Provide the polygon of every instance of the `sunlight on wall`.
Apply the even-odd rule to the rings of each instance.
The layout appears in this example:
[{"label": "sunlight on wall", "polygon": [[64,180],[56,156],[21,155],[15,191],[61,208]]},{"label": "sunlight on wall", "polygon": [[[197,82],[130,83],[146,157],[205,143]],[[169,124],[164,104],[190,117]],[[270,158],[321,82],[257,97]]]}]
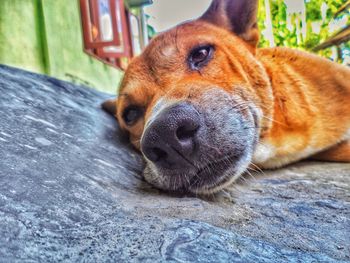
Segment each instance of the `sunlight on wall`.
[{"label": "sunlight on wall", "polygon": [[203,14],[210,4],[211,0],[154,0],[154,3],[152,5],[145,7],[145,13],[151,17],[148,22],[157,32],[161,32],[177,25],[178,24],[188,20],[191,20],[198,17]]},{"label": "sunlight on wall", "polygon": [[300,43],[303,41],[301,40],[306,38],[307,31],[306,16],[306,9],[304,0],[285,0],[285,2],[287,9],[287,28],[291,31],[293,28],[295,24],[296,26],[296,32],[298,40],[298,43]]}]

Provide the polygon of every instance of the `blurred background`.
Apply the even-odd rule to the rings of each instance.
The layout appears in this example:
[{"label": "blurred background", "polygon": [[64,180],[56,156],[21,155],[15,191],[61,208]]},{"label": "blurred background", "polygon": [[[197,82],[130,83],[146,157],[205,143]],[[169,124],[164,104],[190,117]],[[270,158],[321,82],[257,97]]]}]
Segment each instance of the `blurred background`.
[{"label": "blurred background", "polygon": [[[208,7],[212,0],[71,0],[0,0],[0,64],[13,66],[48,75],[72,82],[89,86],[110,93],[115,94],[125,69],[132,58],[140,53],[153,37],[159,33],[172,27],[181,22],[199,17]],[[310,51],[342,64],[350,66],[350,0],[260,0],[259,17],[259,25],[261,32],[260,47],[285,46]]]}]

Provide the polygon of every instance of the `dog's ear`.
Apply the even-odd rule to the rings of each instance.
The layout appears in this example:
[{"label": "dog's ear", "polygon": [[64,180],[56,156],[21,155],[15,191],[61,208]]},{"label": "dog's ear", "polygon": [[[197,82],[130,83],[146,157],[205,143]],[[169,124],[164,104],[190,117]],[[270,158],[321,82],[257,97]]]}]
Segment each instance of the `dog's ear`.
[{"label": "dog's ear", "polygon": [[106,100],[106,101],[101,104],[103,105],[101,105],[104,110],[114,116],[116,116],[117,112],[117,98],[113,99]]},{"label": "dog's ear", "polygon": [[203,15],[200,19],[207,21],[218,26],[223,27],[233,32],[251,45],[255,47],[258,43],[259,39],[259,34],[257,22],[258,0],[213,0],[209,8]]}]

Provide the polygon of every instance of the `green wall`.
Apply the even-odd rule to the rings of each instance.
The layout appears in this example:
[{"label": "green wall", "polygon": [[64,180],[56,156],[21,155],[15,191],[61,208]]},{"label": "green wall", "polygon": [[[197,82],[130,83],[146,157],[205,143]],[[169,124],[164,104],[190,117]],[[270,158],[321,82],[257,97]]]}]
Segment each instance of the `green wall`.
[{"label": "green wall", "polygon": [[83,48],[79,4],[77,0],[0,0],[0,63],[18,67],[45,74],[76,83],[83,84],[93,87],[99,90],[115,94],[120,80],[122,76],[122,72],[97,60],[83,52]]},{"label": "green wall", "polygon": [[45,72],[45,68],[43,63],[43,59],[42,47],[39,32],[39,25],[37,20],[38,14],[37,1],[15,0],[0,0],[0,63],[8,64],[21,67],[38,72]]}]

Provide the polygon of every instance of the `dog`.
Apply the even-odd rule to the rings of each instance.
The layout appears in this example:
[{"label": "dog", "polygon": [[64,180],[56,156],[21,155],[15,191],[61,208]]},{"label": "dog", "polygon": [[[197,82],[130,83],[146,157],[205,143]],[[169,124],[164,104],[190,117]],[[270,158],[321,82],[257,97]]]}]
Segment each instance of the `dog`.
[{"label": "dog", "polygon": [[121,128],[128,132],[131,143],[143,154],[146,165],[143,173],[145,180],[160,189],[184,193],[211,194],[229,186],[252,165],[262,169],[275,169],[308,158],[327,161],[350,162],[350,69],[312,54],[287,48],[257,48],[259,33],[257,22],[258,0],[213,0],[208,10],[198,19],[181,24],[155,37],[140,55],[132,60],[125,73],[117,98],[103,103],[103,108],[115,115]]}]

